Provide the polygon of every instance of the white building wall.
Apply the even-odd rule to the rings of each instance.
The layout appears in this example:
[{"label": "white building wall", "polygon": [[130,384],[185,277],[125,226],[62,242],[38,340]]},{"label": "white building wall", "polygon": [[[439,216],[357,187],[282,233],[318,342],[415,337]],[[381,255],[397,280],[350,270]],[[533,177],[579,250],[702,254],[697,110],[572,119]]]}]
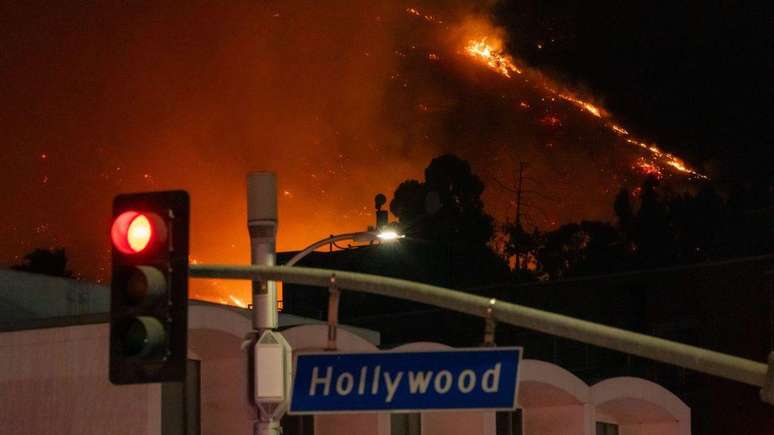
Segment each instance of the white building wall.
[{"label": "white building wall", "polygon": [[[459,435],[484,434],[488,432],[484,430],[488,423],[487,419],[494,414],[474,411],[456,411],[454,412],[433,412],[423,413],[421,417],[422,435]],[[495,435],[492,430],[491,435]]]},{"label": "white building wall", "polygon": [[161,426],[161,389],[159,384],[114,387],[108,380],[108,324],[97,324],[0,333],[0,432],[6,435],[54,434],[71,435],[112,435],[159,434]]},{"label": "white building wall", "polygon": [[189,310],[189,335],[188,340],[189,358],[200,360],[201,429],[203,434],[233,434],[250,433],[254,415],[247,406],[246,363],[241,349],[242,337],[251,327],[250,321],[230,308],[200,305],[190,305]]},{"label": "white building wall", "polygon": [[672,393],[657,384],[640,378],[628,377],[618,377],[601,381],[590,388],[590,399],[596,410],[598,415],[604,416],[604,421],[618,424],[621,435],[691,435],[690,408]]},{"label": "white building wall", "polygon": [[[159,384],[115,386],[108,382],[108,324],[96,324],[0,333],[0,432],[4,435],[23,435],[45,433],[89,435],[158,434],[161,429],[161,393]],[[656,384],[638,378],[614,378],[590,387],[565,370],[552,364],[533,360],[522,360],[518,404],[523,410],[525,435],[594,435],[596,419],[619,424],[622,435],[690,435],[690,410],[675,396]],[[201,361],[201,425],[203,434],[249,433],[253,414],[246,404],[245,360],[240,348],[244,332],[250,328],[249,319],[231,310],[208,306],[193,306],[189,312],[189,356]],[[422,435],[495,435],[495,416],[493,412],[423,412],[422,417]],[[353,415],[324,415],[314,418],[317,435],[390,435],[390,414],[357,414]],[[326,346],[327,325],[304,325],[282,331],[295,351],[320,351]],[[343,329],[338,329],[338,350],[345,352],[377,351],[374,344]],[[430,350],[448,348],[438,343],[412,343],[395,350]]]},{"label": "white building wall", "polygon": [[227,358],[201,362],[201,428],[203,434],[249,434],[252,426],[251,419],[251,414],[245,405],[247,393],[244,381],[234,374],[244,372],[244,361],[240,358]]},{"label": "white building wall", "polygon": [[334,414],[317,416],[315,419],[315,435],[390,435],[389,426],[389,415],[385,414]]},{"label": "white building wall", "polygon": [[590,430],[588,422],[590,420],[587,415],[590,411],[590,407],[583,404],[576,405],[554,406],[526,408],[523,409],[524,435],[538,435],[595,435]]},{"label": "white building wall", "polygon": [[[61,435],[136,435],[141,434],[156,435],[161,433],[161,384],[114,386],[108,380],[109,324],[97,324],[18,331],[0,332],[0,435],[56,434]],[[251,329],[250,320],[231,309],[214,306],[192,305],[189,309],[189,358],[200,360],[201,426],[203,434],[250,433],[255,415],[247,405],[246,368],[241,346],[243,334]],[[295,348],[321,348],[327,341],[327,325],[306,325],[287,330],[288,339]],[[389,435],[389,416],[361,415],[357,420],[363,423],[347,425],[358,435]],[[375,345],[341,328],[338,341],[341,349],[347,351],[376,350]],[[336,421],[331,421],[330,428],[342,429]],[[326,426],[323,418],[321,430]]]}]

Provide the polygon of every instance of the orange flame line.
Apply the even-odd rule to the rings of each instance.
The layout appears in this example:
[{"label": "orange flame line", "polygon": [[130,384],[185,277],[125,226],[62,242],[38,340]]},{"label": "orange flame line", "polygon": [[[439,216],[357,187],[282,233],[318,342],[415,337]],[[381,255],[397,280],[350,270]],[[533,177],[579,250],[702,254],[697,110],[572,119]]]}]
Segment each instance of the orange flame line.
[{"label": "orange flame line", "polygon": [[[493,47],[487,43],[487,36],[476,40],[470,40],[465,48],[465,52],[470,56],[485,63],[492,69],[507,78],[511,79],[511,71],[521,75],[523,71],[514,64],[512,58],[501,50]],[[708,180],[708,177],[693,170],[682,160],[672,154],[662,151],[655,145],[649,144],[631,137],[629,131],[623,127],[612,122],[607,122],[606,127],[620,136],[626,136],[625,141],[649,152],[651,156],[663,161],[663,164],[667,165],[682,173]],[[610,115],[601,108],[572,95],[558,91],[547,85],[543,85],[544,89],[562,99],[571,103],[598,118],[606,118]],[[651,167],[656,168],[652,163],[645,163]],[[638,167],[643,168],[642,164],[637,164]]]}]

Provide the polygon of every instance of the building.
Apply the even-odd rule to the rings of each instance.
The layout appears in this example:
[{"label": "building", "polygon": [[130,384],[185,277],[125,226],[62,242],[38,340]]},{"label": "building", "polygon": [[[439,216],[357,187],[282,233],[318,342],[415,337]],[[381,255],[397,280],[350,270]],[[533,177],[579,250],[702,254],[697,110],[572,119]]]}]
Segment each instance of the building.
[{"label": "building", "polygon": [[[240,347],[245,331],[251,329],[248,310],[221,305],[192,301],[189,308],[189,378],[184,387],[179,384],[114,386],[107,381],[108,354],[108,288],[82,282],[0,270],[0,311],[4,315],[0,328],[0,428],[3,434],[55,433],[60,434],[198,434],[249,433],[252,415],[243,400],[245,388],[244,362]],[[516,434],[690,434],[690,410],[679,398],[655,383],[636,377],[613,377],[590,385],[557,364],[528,358],[522,362],[518,399],[520,409],[513,413],[473,412],[439,412],[416,414],[350,414],[295,417],[284,418],[285,434],[393,435]],[[295,351],[311,351],[325,349],[328,327],[319,321],[282,312],[280,319],[281,330]],[[379,351],[381,335],[373,330],[345,326],[339,331],[337,345],[340,351]],[[397,350],[427,350],[448,348],[444,343],[418,342],[392,347]]]}]

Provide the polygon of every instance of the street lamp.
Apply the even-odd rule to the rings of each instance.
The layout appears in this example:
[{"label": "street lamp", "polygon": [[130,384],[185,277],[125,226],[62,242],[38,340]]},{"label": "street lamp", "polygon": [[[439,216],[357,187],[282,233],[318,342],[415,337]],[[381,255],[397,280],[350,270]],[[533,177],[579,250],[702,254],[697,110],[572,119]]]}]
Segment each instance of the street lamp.
[{"label": "street lamp", "polygon": [[292,257],[284,266],[293,266],[304,257],[322,246],[339,241],[346,240],[352,240],[356,242],[371,242],[375,241],[392,242],[404,237],[406,237],[390,229],[386,229],[382,231],[368,231],[348,233],[330,236],[313,243]]},{"label": "street lamp", "polygon": [[386,242],[392,242],[406,236],[400,234],[391,227],[388,221],[388,211],[381,209],[387,202],[386,196],[380,193],[375,196],[374,201],[376,212],[376,231],[369,227],[369,231],[346,233],[338,235],[334,235],[311,244],[291,258],[284,266],[292,266],[319,247],[339,241],[344,240],[351,240],[364,243],[377,241]]},{"label": "street lamp", "polygon": [[383,241],[392,241],[405,237],[404,235],[399,234],[395,231],[391,230],[385,230],[387,231],[382,231],[377,234],[377,238]]}]

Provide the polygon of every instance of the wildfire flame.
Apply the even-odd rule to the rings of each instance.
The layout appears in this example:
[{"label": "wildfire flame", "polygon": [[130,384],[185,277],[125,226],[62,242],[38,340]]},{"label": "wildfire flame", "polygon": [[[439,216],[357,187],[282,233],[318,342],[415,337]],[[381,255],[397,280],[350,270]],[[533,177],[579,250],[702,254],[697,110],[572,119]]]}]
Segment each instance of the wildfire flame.
[{"label": "wildfire flame", "polygon": [[442,24],[444,21],[437,19],[434,15],[425,14],[416,8],[411,7],[405,9],[406,13],[423,19],[426,21],[433,23]]},{"label": "wildfire flame", "polygon": [[602,118],[603,114],[602,110],[596,106],[571,95],[557,93],[557,96],[560,98],[570,102],[593,115],[598,118]]},{"label": "wildfire flame", "polygon": [[634,164],[634,168],[639,172],[645,175],[653,176],[659,179],[663,178],[663,173],[660,167],[655,164],[655,163],[647,161],[644,157],[640,157]]},{"label": "wildfire flame", "polygon": [[619,134],[619,135],[628,136],[629,134],[628,130],[625,129],[613,123],[611,123],[608,125],[611,130]]},{"label": "wildfire flame", "polygon": [[[650,175],[663,176],[662,170],[659,164],[666,165],[681,173],[698,178],[708,179],[708,177],[697,172],[688,166],[686,162],[672,154],[663,151],[654,144],[649,144],[632,136],[627,129],[609,120],[604,125],[617,135],[624,137],[627,143],[638,146],[649,153],[652,161],[642,158],[633,164],[642,173]],[[512,72],[523,75],[523,70],[515,65],[511,56],[501,49],[502,42],[489,43],[490,37],[486,36],[478,39],[469,40],[465,48],[465,53],[480,62],[484,63],[491,69],[510,80]],[[610,119],[610,114],[600,107],[567,92],[557,90],[549,84],[542,83],[543,89],[559,98],[568,102],[599,119]]]},{"label": "wildfire flame", "polygon": [[487,43],[487,36],[477,40],[470,40],[465,48],[466,53],[485,62],[489,67],[506,77],[511,79],[511,71],[522,75],[522,71],[513,63],[512,58],[501,50]]}]

